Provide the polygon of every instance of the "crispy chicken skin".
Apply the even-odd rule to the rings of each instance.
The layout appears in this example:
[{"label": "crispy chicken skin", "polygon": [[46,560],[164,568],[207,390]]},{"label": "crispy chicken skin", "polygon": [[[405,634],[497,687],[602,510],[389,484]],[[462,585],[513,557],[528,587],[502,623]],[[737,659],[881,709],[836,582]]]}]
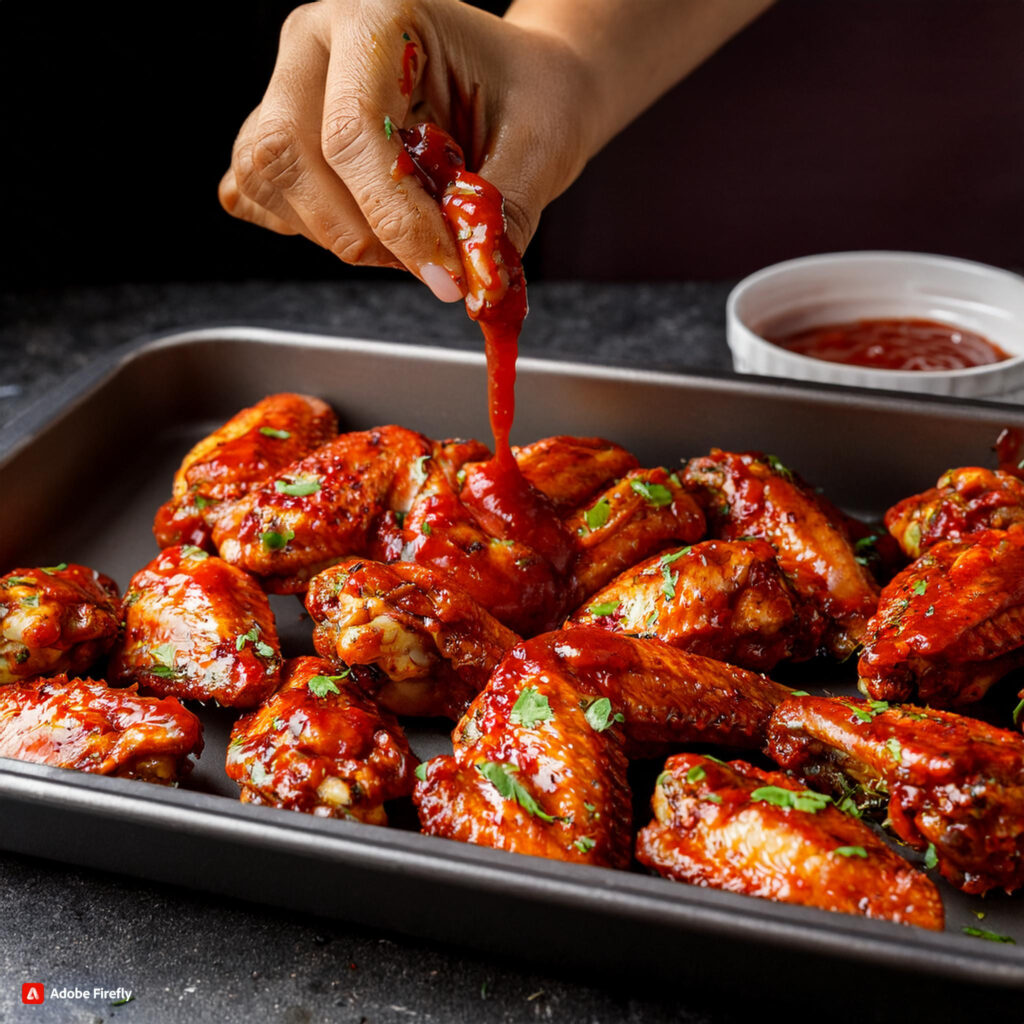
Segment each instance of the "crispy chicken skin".
[{"label": "crispy chicken skin", "polygon": [[371,677],[357,671],[360,679],[382,706],[400,715],[461,717],[506,652],[521,639],[460,589],[450,585],[445,574],[431,568],[410,563],[385,564],[356,558],[348,559],[314,577],[306,597],[306,606],[314,623],[313,642],[319,655],[338,666],[374,666],[378,671]]},{"label": "crispy chicken skin", "polygon": [[275,622],[267,597],[253,579],[240,570],[192,545],[169,547],[133,577],[122,601],[123,633],[110,661],[109,678],[117,684],[137,683],[146,692],[204,701],[215,700],[222,705],[242,708],[253,707],[277,688],[282,660]]},{"label": "crispy chicken skin", "polygon": [[159,509],[154,522],[154,533],[161,548],[186,543],[212,550],[211,535],[213,524],[229,503],[238,499],[259,482],[304,456],[336,434],[338,425],[333,411],[319,399],[301,394],[283,393],[269,396],[237,414],[221,427],[197,443],[186,456],[174,478],[172,498]]},{"label": "crispy chicken skin", "polygon": [[513,454],[520,471],[530,484],[547,497],[558,508],[567,512],[573,511],[634,469],[638,468],[637,459],[622,447],[603,439],[565,436],[552,436],[525,446],[513,448]]},{"label": "crispy chicken skin", "polygon": [[939,478],[936,487],[902,500],[887,511],[884,519],[885,525],[907,556],[915,559],[938,541],[959,539],[978,532],[993,529],[1003,530],[1024,522],[1024,480],[1007,472],[976,467],[962,467],[949,470]]},{"label": "crispy chicken skin", "polygon": [[884,587],[876,616],[869,622],[858,668],[862,690],[875,699],[902,701],[915,699],[933,706],[946,707],[973,703],[980,699],[994,682],[1024,662],[1024,530],[1017,528],[1007,531],[988,530],[930,546],[923,555]]},{"label": "crispy chicken skin", "polygon": [[376,705],[346,674],[337,674],[331,664],[314,657],[299,657],[285,663],[281,688],[253,711],[240,717],[232,730],[226,758],[226,772],[241,788],[241,800],[323,816],[352,819],[372,824],[386,825],[385,802],[411,793],[417,761],[396,719]]},{"label": "crispy chicken skin", "polygon": [[46,675],[61,673],[78,675],[88,671],[115,643],[119,624],[119,596],[116,584],[108,577],[83,565],[62,564],[54,567],[15,569],[0,578],[0,684]]},{"label": "crispy chicken skin", "polygon": [[665,551],[625,571],[596,593],[568,621],[565,626],[594,625],[614,632],[655,637],[678,648],[759,671],[768,671],[782,661],[803,661],[815,655],[827,622],[817,608],[797,595],[777,565],[772,547],[766,541],[709,541]]},{"label": "crispy chicken skin", "polygon": [[538,636],[513,647],[453,732],[453,754],[428,761],[413,794],[423,830],[431,834],[539,856],[617,867],[627,867],[631,854],[631,798],[626,775],[627,757],[659,751],[668,743],[707,742],[751,748],[760,746],[773,707],[790,691],[754,673],[688,654],[657,641],[622,636],[583,626]]},{"label": "crispy chicken skin", "polygon": [[868,825],[836,807],[832,801],[804,788],[782,772],[769,772],[737,760],[728,764],[697,754],[685,753],[668,758],[652,799],[653,821],[638,834],[635,854],[641,863],[670,879],[779,901],[941,930],[944,922],[942,902],[935,885],[890,848]]},{"label": "crispy chicken skin", "polygon": [[95,773],[172,784],[191,769],[190,755],[197,757],[203,748],[202,727],[198,718],[172,697],[159,698],[140,696],[134,688],[112,689],[105,682],[61,676],[18,682],[0,689],[0,756]]},{"label": "crispy chicken skin", "polygon": [[914,849],[933,847],[942,876],[967,893],[979,894],[998,887],[1010,893],[1024,885],[1024,736],[955,713],[851,698],[797,697],[783,702],[774,713],[768,731],[768,753],[782,768],[794,772],[816,788],[831,787],[836,794],[849,789],[849,781],[888,795],[888,817],[894,832]]},{"label": "crispy chicken skin", "polygon": [[753,452],[739,454],[713,449],[708,456],[692,459],[685,467],[682,481],[696,492],[707,515],[710,535],[729,541],[751,536],[768,541],[775,548],[777,560],[797,592],[817,605],[833,624],[824,637],[829,652],[843,659],[855,650],[878,603],[878,585],[854,552],[851,520],[771,455]]}]

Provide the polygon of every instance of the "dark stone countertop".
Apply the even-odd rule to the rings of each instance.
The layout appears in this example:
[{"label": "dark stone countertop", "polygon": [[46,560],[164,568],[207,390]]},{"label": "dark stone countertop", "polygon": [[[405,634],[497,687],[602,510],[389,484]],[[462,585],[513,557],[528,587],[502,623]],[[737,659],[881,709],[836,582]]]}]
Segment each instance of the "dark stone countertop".
[{"label": "dark stone countertop", "polygon": [[[372,1024],[415,1021],[702,1022],[746,1022],[765,1013],[765,995],[744,985],[744,964],[735,964],[737,983],[728,989],[689,982],[664,990],[566,973],[558,963],[528,964],[509,962],[457,946],[423,942],[379,931],[11,854],[0,854],[0,1021],[142,1021],[336,1021]],[[141,338],[193,327],[232,323],[318,330],[351,336],[479,348],[478,333],[459,307],[442,308],[422,288],[398,285],[252,283],[135,285],[0,296],[0,424],[16,416],[60,381],[111,350]],[[521,348],[525,354],[664,369],[728,370],[723,311],[729,283],[612,286],[568,283],[532,287],[532,310]],[[825,1009],[832,1019],[915,1019],[910,1006],[922,1007],[935,982],[911,979],[897,990],[838,993]],[[34,980],[49,986],[131,988],[133,1001],[114,1007],[112,998],[22,1006],[20,984]],[[987,1020],[1004,1020],[995,994],[958,993],[983,1009]],[[800,995],[800,960],[796,957],[788,990]],[[601,942],[591,934],[580,942]]]}]

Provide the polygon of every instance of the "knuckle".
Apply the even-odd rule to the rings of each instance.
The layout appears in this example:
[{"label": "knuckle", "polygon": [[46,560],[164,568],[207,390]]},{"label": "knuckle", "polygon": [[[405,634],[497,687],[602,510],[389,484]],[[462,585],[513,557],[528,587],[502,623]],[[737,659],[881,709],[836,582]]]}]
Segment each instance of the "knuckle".
[{"label": "knuckle", "polygon": [[281,189],[286,190],[294,186],[301,173],[302,163],[302,150],[293,127],[285,124],[273,124],[261,128],[251,147],[251,157],[253,168],[253,173],[263,180]]},{"label": "knuckle", "polygon": [[352,265],[359,265],[369,262],[368,258],[375,248],[375,242],[367,233],[358,231],[354,232],[349,224],[339,224],[327,229],[325,241],[326,247],[329,251],[344,263]]},{"label": "knuckle", "polygon": [[325,119],[322,134],[322,152],[325,160],[332,165],[349,162],[353,156],[359,154],[363,148],[364,138],[363,130],[364,120],[357,108],[357,103],[346,103],[338,105],[337,109]]}]

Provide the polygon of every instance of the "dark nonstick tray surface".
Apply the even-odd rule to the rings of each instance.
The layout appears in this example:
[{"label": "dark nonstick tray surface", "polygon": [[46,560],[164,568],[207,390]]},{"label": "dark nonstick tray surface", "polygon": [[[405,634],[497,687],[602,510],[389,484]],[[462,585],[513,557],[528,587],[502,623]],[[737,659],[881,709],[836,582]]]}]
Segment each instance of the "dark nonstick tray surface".
[{"label": "dark nonstick tray surface", "polygon": [[[232,712],[202,707],[206,748],[188,784],[172,789],[0,759],[0,847],[534,959],[631,976],[730,978],[740,961],[745,977],[782,981],[798,961],[802,972],[819,967],[834,985],[844,976],[912,976],[1024,988],[1024,896],[965,897],[942,883],[948,930],[940,934],[672,883],[640,872],[620,872],[509,854],[418,834],[411,809],[398,807],[387,829],[241,804],[222,767]],[[158,552],[151,531],[152,514],[170,494],[172,474],[190,445],[240,409],[273,392],[292,390],[318,395],[334,405],[344,431],[395,422],[435,437],[487,437],[484,359],[475,353],[240,327],[188,332],[137,345],[69,382],[8,427],[0,441],[0,570],[72,560],[102,570],[123,586]],[[600,435],[627,446],[647,465],[672,465],[714,447],[772,452],[852,513],[875,518],[898,498],[925,489],[950,465],[991,464],[990,447],[1003,426],[1024,426],[1024,410],[1010,406],[816,387],[752,378],[677,375],[522,359],[514,443],[554,434]],[[310,627],[296,598],[273,598],[286,656],[312,652]],[[422,758],[447,748],[448,723],[409,723],[411,741]],[[834,667],[810,665],[799,672],[800,686],[844,686]],[[1020,945],[986,941],[963,934],[965,926],[1013,937]]]}]

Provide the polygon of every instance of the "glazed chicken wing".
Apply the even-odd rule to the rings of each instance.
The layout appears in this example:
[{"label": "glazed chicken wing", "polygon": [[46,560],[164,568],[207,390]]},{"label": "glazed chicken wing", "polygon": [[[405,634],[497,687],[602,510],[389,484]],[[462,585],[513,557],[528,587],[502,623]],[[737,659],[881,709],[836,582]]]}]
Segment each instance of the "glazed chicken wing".
[{"label": "glazed chicken wing", "polygon": [[868,619],[874,613],[878,599],[878,585],[855,554],[849,519],[774,457],[757,453],[734,454],[715,449],[707,456],[690,460],[683,474],[684,483],[696,491],[708,517],[711,535],[729,541],[751,536],[765,540],[773,545],[779,564],[798,593],[814,603],[833,623],[825,636],[825,645],[837,657],[846,658],[862,640]]},{"label": "glazed chicken wing", "polygon": [[304,395],[284,393],[269,396],[237,414],[213,433],[196,444],[186,456],[174,478],[172,498],[159,509],[154,522],[154,533],[161,548],[186,543],[212,550],[211,533],[215,521],[225,510],[227,503],[237,500],[258,483],[307,454],[337,434],[337,420],[331,409],[319,399]]},{"label": "glazed chicken wing", "polygon": [[962,539],[935,544],[884,588],[876,616],[869,622],[858,668],[862,690],[875,699],[904,701],[915,699],[934,706],[946,707],[977,702],[994,682],[1024,662],[1024,530],[976,532]]},{"label": "glazed chicken wing", "polygon": [[941,930],[944,919],[942,901],[934,884],[890,848],[868,825],[837,807],[828,797],[804,788],[782,772],[767,772],[738,760],[728,764],[695,753],[671,756],[658,780],[652,802],[654,820],[637,835],[637,860],[664,876],[680,881],[785,902]]},{"label": "glazed chicken wing", "polygon": [[631,798],[626,777],[627,756],[662,750],[667,743],[692,741],[758,748],[773,707],[790,691],[753,673],[676,650],[658,641],[619,636],[589,626],[542,635],[517,645],[503,660],[453,732],[453,754],[428,761],[413,794],[425,832],[493,847],[560,859],[625,868],[631,858]]},{"label": "glazed chicken wing", "polygon": [[123,635],[110,660],[110,679],[119,684],[136,683],[148,692],[206,701],[215,700],[222,705],[242,708],[255,706],[278,686],[281,663],[280,648],[273,615],[268,599],[253,579],[238,569],[194,546],[169,547],[133,577],[122,601]]},{"label": "glazed chicken wing", "polygon": [[58,677],[18,682],[0,689],[0,756],[84,771],[167,784],[174,783],[191,768],[190,756],[198,756],[203,746],[201,721],[172,697],[160,699],[138,695],[134,689],[112,689],[102,681]]},{"label": "glazed chicken wing", "polygon": [[708,541],[666,551],[627,570],[596,593],[566,622],[567,627],[584,624],[599,626],[614,632],[652,636],[681,649],[759,671],[767,671],[782,661],[803,661],[815,655],[827,622],[817,608],[797,595],[777,565],[772,547],[765,541]]},{"label": "glazed chicken wing", "polygon": [[1024,736],[955,713],[848,698],[796,697],[782,703],[773,715],[768,732],[768,752],[782,768],[795,772],[816,787],[830,786],[838,793],[848,788],[848,780],[888,795],[888,818],[895,833],[914,849],[933,849],[942,876],[967,893],[979,894],[998,887],[1010,892],[1024,885]]},{"label": "glazed chicken wing", "polygon": [[63,564],[53,567],[16,569],[0,578],[0,684],[46,675],[61,673],[76,675],[88,671],[115,643],[119,624],[119,597],[116,585],[110,578],[82,565]]},{"label": "glazed chicken wing", "polygon": [[885,516],[885,525],[907,556],[915,559],[938,541],[960,539],[977,532],[992,529],[1006,529],[1024,522],[1024,479],[999,470],[994,471],[978,467],[963,467],[947,471],[939,480],[935,488],[904,499],[888,510]]},{"label": "glazed chicken wing", "polygon": [[542,439],[525,446],[513,448],[513,455],[522,474],[531,485],[546,496],[558,508],[566,512],[575,510],[594,497],[602,490],[638,467],[637,459],[629,452],[617,445],[603,439],[562,436],[556,436]]},{"label": "glazed chicken wing", "polygon": [[372,666],[378,670],[376,681],[365,680],[380,704],[395,713],[409,715],[437,715],[459,719],[506,652],[520,639],[462,590],[450,585],[446,575],[429,567],[402,562],[388,565],[354,557],[326,570],[312,580],[305,603],[314,624],[313,642],[320,656],[341,666]]},{"label": "glazed chicken wing", "polygon": [[232,731],[226,759],[226,773],[240,785],[242,801],[337,818],[347,818],[381,826],[387,823],[384,802],[410,794],[417,762],[398,723],[389,713],[381,711],[345,673],[337,674],[328,663],[314,657],[301,657],[285,663],[282,687],[255,710],[239,718]]}]

